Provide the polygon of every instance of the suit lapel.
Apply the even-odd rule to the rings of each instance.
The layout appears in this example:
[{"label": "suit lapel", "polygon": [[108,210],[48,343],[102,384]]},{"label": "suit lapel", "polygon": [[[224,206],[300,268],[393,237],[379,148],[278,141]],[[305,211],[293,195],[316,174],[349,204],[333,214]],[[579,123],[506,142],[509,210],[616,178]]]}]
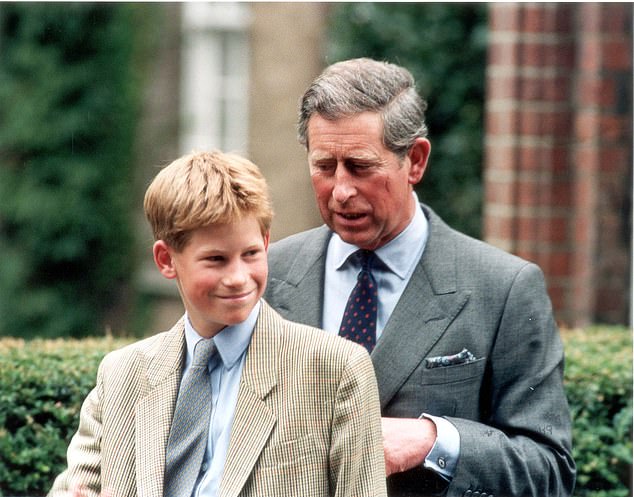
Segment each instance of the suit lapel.
[{"label": "suit lapel", "polygon": [[[424,208],[425,213],[429,220],[429,235],[425,251],[389,320],[372,354],[372,358],[379,386],[381,406],[383,409],[444,333],[452,321],[468,301],[469,293],[457,290],[455,245],[447,240],[448,228],[434,213]],[[394,364],[400,365],[395,369]]]},{"label": "suit lapel", "polygon": [[147,373],[147,393],[137,405],[135,418],[136,434],[136,444],[137,491],[139,497],[148,496],[161,496],[163,492],[165,457],[171,422],[178,392],[182,362],[185,351],[184,324],[181,319],[165,337],[165,342],[156,355],[148,358]]},{"label": "suit lapel", "polygon": [[325,258],[328,242],[332,232],[325,226],[321,226],[313,231],[307,242],[303,245],[294,258],[288,271],[286,281],[278,281],[274,289],[275,295],[276,308],[289,320],[304,323],[316,327],[321,327],[323,302],[324,276]]},{"label": "suit lapel", "polygon": [[281,318],[262,300],[262,306],[247,355],[241,381],[225,467],[219,493],[220,497],[234,497],[238,496],[250,475],[277,421],[274,414],[265,403],[265,399],[277,383],[279,363],[279,340],[277,336],[282,325]]}]

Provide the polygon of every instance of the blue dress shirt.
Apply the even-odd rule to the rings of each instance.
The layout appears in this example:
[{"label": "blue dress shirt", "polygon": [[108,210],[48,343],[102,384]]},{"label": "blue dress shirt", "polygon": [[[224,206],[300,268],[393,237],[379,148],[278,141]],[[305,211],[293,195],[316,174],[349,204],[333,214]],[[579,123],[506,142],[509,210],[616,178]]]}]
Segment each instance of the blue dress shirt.
[{"label": "blue dress shirt", "polygon": [[[259,301],[245,321],[236,325],[226,327],[218,334],[213,339],[218,351],[209,364],[212,390],[212,408],[207,446],[199,479],[194,488],[193,497],[216,497],[218,491],[225,464],[238,394],[240,381],[248,348],[260,308]],[[188,318],[185,318],[185,333],[187,348],[186,362],[183,377],[191,364],[194,345],[203,338],[195,331]]]},{"label": "blue dress shirt", "polygon": [[[424,252],[429,230],[428,222],[419,204],[417,196],[413,193],[418,206],[412,219],[406,228],[392,240],[374,252],[382,263],[376,263],[371,270],[379,289],[379,302],[376,335],[378,345],[381,334]],[[326,258],[324,301],[322,320],[322,327],[328,331],[337,334],[349,295],[355,286],[359,269],[350,260],[350,256],[359,248],[343,241],[335,232],[329,242]],[[458,431],[448,420],[422,413],[421,416],[433,421],[436,426],[437,434],[436,442],[424,462],[424,467],[432,470],[448,481],[453,477],[459,454],[460,440]]]},{"label": "blue dress shirt", "polygon": [[[395,238],[374,252],[382,264],[377,262],[371,270],[379,289],[379,303],[376,332],[377,343],[388,320],[403,292],[423,252],[428,234],[428,223],[420,207],[418,207],[409,225]],[[360,268],[350,261],[349,257],[358,250],[357,246],[344,242],[335,232],[329,243],[326,258],[325,285],[322,327],[337,335],[348,298],[357,281],[357,276]]]}]

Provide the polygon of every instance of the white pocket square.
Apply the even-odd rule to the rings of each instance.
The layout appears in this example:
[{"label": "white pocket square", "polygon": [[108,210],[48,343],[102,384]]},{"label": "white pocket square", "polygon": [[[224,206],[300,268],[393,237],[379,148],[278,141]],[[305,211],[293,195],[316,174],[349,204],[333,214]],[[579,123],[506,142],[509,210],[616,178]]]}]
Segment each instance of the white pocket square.
[{"label": "white pocket square", "polygon": [[468,350],[465,348],[457,354],[441,356],[426,358],[426,368],[431,368],[449,366],[463,364],[475,361],[476,357]]}]

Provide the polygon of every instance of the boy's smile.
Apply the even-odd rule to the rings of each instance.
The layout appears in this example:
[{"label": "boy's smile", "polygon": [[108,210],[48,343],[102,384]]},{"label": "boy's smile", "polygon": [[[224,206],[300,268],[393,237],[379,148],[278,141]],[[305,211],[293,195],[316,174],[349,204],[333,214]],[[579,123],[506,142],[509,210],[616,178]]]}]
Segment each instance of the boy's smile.
[{"label": "boy's smile", "polygon": [[245,320],[264,292],[268,272],[267,257],[269,234],[262,235],[259,223],[252,215],[231,223],[214,225],[194,230],[184,249],[178,252],[162,240],[157,241],[154,246],[154,259],[164,277],[177,280],[179,290],[192,325],[199,334],[206,337],[214,336],[226,326],[237,324]]}]

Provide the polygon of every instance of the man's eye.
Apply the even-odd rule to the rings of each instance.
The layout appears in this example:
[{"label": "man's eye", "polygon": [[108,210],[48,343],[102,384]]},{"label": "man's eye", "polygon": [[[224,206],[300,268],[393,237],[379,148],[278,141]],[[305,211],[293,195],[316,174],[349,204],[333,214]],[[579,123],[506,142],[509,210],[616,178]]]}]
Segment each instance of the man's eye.
[{"label": "man's eye", "polygon": [[351,162],[347,164],[350,169],[352,169],[358,171],[368,170],[371,166],[371,164],[366,162]]},{"label": "man's eye", "polygon": [[313,164],[313,169],[324,172],[333,170],[335,168],[335,164],[326,162],[318,162]]}]

